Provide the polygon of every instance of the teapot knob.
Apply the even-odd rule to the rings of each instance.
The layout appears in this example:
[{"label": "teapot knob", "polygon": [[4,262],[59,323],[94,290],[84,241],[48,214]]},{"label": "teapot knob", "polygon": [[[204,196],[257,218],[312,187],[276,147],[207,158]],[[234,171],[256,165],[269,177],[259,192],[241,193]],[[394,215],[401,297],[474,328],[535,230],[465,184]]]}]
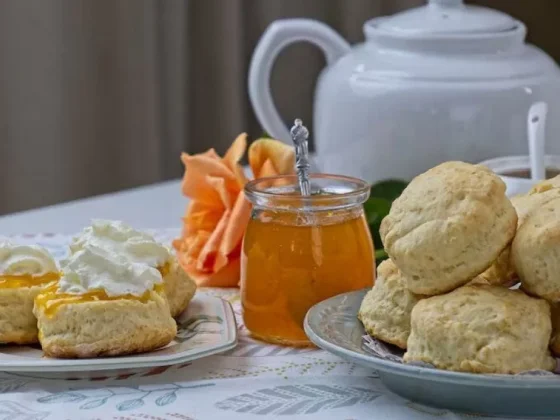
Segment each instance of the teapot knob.
[{"label": "teapot knob", "polygon": [[450,7],[459,6],[463,5],[463,0],[429,0],[429,4],[432,5],[432,4],[437,6]]}]

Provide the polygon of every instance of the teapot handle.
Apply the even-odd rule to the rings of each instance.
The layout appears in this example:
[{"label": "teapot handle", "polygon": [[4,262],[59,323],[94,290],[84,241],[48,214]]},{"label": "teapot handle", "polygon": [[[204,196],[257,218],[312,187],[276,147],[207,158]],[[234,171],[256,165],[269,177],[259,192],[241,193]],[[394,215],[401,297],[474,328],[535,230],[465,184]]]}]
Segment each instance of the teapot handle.
[{"label": "teapot handle", "polygon": [[254,52],[250,66],[248,83],[250,99],[255,113],[262,127],[274,138],[291,143],[291,137],[288,128],[281,118],[273,102],[270,87],[270,74],[274,61],[283,48],[295,42],[306,41],[318,46],[325,54],[327,64],[328,66],[350,50],[350,46],[341,36],[328,26],[318,21],[309,19],[284,19],[273,22],[264,33]]}]

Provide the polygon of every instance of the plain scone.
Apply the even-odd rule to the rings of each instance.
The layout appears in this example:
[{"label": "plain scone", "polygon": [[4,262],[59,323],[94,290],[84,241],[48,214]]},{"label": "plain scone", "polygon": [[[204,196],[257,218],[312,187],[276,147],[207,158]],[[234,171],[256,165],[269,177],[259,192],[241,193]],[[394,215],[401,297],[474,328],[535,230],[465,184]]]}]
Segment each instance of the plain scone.
[{"label": "plain scone", "polygon": [[529,192],[529,196],[530,195],[537,193],[541,193],[555,188],[560,188],[560,175],[558,175],[554,177],[549,179],[544,180],[533,186]]},{"label": "plain scone", "polygon": [[164,287],[172,317],[177,317],[185,310],[192,299],[197,289],[195,281],[186,274],[174,256],[170,262],[169,272],[163,276]]},{"label": "plain scone", "polygon": [[408,350],[404,357],[405,362],[424,362],[429,363],[440,369],[478,373],[491,373],[512,374],[532,370],[554,370],[556,363],[548,349],[552,329],[550,306],[546,301],[528,296],[521,291],[508,289],[500,286],[478,285],[468,285],[453,291],[448,294],[421,300],[413,309],[411,320],[411,332],[408,342]]},{"label": "plain scone", "polygon": [[43,351],[47,356],[61,358],[89,358],[101,356],[114,356],[151,351],[166,345],[175,337],[177,330],[176,324],[170,313],[166,298],[163,292],[150,291],[150,299],[146,302],[130,299],[105,300],[63,304],[50,316],[44,313],[44,309],[35,304],[34,312],[38,320],[39,338]]},{"label": "plain scone", "polygon": [[389,259],[382,262],[377,269],[378,276],[372,290],[367,293],[361,305],[358,316],[368,334],[379,339],[405,349],[410,331],[410,316],[412,309],[422,297],[411,293],[406,287],[406,281],[392,261]]},{"label": "plain scone", "polygon": [[540,201],[527,216],[525,221],[519,228],[512,244],[512,263],[521,281],[523,290],[533,295],[542,297],[552,302],[560,302],[560,189],[555,188],[530,196]]},{"label": "plain scone", "polygon": [[[495,285],[501,285],[506,287],[510,287],[518,281],[517,275],[511,261],[511,244],[503,251],[489,268],[474,279],[471,283],[477,283]],[[548,193],[544,196],[528,195],[520,195],[512,197],[510,200],[516,211],[518,217],[517,228],[522,224],[533,209],[545,203],[550,195],[560,195],[560,189],[556,192]]]},{"label": "plain scone", "polygon": [[552,327],[553,331],[550,343],[550,348],[553,354],[560,357],[560,306],[557,304],[551,304],[552,322]]},{"label": "plain scone", "polygon": [[380,234],[388,254],[406,277],[409,290],[417,294],[430,295],[445,293],[467,283],[488,268],[508,246],[515,234],[517,223],[517,213],[505,193],[505,183],[486,167],[460,162],[446,162],[416,177],[393,203],[389,214],[381,223]]},{"label": "plain scone", "polygon": [[498,257],[487,270],[480,274],[468,284],[477,284],[500,285],[506,287],[510,287],[517,283],[517,275],[514,270],[510,259],[511,249],[509,245]]},{"label": "plain scone", "polygon": [[30,344],[38,342],[37,320],[33,313],[34,298],[43,290],[44,285],[39,285],[30,287],[0,288],[0,343]]}]

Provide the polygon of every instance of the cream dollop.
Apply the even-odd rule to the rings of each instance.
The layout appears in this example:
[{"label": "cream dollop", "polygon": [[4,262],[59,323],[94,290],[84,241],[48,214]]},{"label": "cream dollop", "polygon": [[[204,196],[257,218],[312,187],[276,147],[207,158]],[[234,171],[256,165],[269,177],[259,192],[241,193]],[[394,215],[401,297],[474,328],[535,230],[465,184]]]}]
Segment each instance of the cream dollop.
[{"label": "cream dollop", "polygon": [[98,220],[93,220],[92,225],[84,229],[79,235],[75,237],[70,247],[71,252],[74,253],[89,245],[107,250],[109,252],[126,257],[129,261],[137,263],[143,263],[154,267],[163,266],[170,258],[170,252],[164,245],[160,244],[149,234],[137,231],[120,221]]},{"label": "cream dollop", "polygon": [[23,275],[40,276],[49,273],[57,272],[58,268],[55,261],[48,251],[44,248],[36,245],[20,245],[14,244],[8,241],[2,241],[0,244],[0,275]]},{"label": "cream dollop", "polygon": [[133,262],[124,257],[113,254],[105,249],[88,244],[61,262],[62,268],[62,276],[59,282],[58,292],[78,295],[97,290],[104,290],[108,296],[112,297],[130,294],[136,296],[142,296],[147,290],[152,290],[154,286],[163,282],[162,275],[157,269],[146,264]]}]

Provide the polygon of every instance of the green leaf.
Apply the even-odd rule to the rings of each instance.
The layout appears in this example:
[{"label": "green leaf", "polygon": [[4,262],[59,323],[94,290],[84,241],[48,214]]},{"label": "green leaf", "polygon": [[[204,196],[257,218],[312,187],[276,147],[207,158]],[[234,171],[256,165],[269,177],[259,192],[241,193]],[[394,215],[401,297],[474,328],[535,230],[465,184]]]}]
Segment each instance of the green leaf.
[{"label": "green leaf", "polygon": [[400,196],[402,192],[407,186],[407,182],[400,180],[391,179],[389,180],[382,181],[372,186],[371,191],[371,197],[383,198],[391,202]]},{"label": "green leaf", "polygon": [[375,257],[377,261],[377,259],[386,258],[388,256],[385,250],[383,249],[377,249],[375,252]]},{"label": "green leaf", "polygon": [[376,250],[375,253],[376,264],[378,265],[384,260],[389,257],[383,248],[383,244],[379,232],[381,222],[389,213],[393,201],[400,196],[402,192],[407,186],[407,182],[401,180],[389,179],[378,183],[372,186],[370,197],[364,205],[364,209],[366,217]]},{"label": "green leaf", "polygon": [[376,266],[377,266],[383,261],[389,258],[385,250],[383,249],[376,249],[375,254]]},{"label": "green leaf", "polygon": [[389,213],[391,206],[391,202],[387,199],[375,197],[370,197],[364,204],[364,208],[367,222],[370,227],[374,226],[378,226],[383,218]]},{"label": "green leaf", "polygon": [[367,221],[374,243],[375,249],[383,248],[383,246],[379,233],[380,224],[383,219],[389,212],[392,204],[386,199],[374,197],[370,197],[364,205],[364,209]]}]

